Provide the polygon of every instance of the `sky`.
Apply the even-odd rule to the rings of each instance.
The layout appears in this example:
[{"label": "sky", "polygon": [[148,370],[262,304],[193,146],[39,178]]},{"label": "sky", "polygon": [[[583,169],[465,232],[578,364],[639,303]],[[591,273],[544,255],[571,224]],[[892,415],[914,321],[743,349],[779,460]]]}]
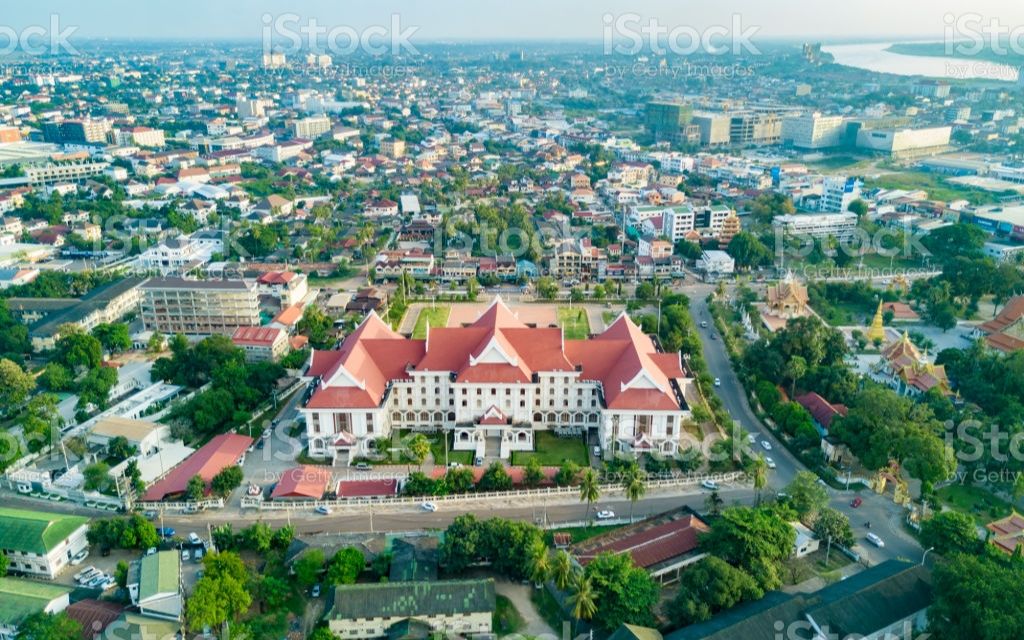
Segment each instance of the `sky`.
[{"label": "sky", "polygon": [[393,14],[399,15],[402,28],[415,27],[414,42],[461,40],[602,40],[607,15],[638,14],[646,21],[652,17],[670,29],[681,25],[701,29],[714,25],[731,25],[736,14],[744,29],[756,26],[758,38],[795,38],[825,41],[844,39],[941,39],[946,15],[978,14],[1013,28],[1024,23],[1024,3],[1020,0],[732,0],[637,0],[614,2],[603,0],[423,0],[376,1],[356,0],[51,0],[44,2],[3,0],[0,34],[36,25],[51,25],[51,15],[58,16],[61,28],[75,27],[74,38],[242,39],[259,41],[265,24],[284,14],[296,14],[304,24],[312,17],[329,28],[344,26],[359,29],[374,25],[389,25]]}]

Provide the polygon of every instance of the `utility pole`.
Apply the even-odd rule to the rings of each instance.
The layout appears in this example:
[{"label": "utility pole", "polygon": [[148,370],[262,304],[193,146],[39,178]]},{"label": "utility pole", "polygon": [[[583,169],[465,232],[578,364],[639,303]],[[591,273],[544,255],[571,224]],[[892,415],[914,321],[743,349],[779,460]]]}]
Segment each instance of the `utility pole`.
[{"label": "utility pole", "polygon": [[925,550],[922,556],[921,562],[921,566],[923,566],[928,553],[934,550],[934,547],[930,547],[929,549]]}]

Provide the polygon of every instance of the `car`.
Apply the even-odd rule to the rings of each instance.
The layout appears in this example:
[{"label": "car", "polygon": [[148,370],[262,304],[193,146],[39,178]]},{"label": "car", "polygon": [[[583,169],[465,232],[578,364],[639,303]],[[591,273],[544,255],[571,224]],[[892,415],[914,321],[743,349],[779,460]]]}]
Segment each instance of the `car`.
[{"label": "car", "polygon": [[770,442],[766,440],[762,440],[761,443],[762,448],[766,450],[766,451],[770,451],[772,450],[772,446]]},{"label": "car", "polygon": [[261,439],[265,440],[270,438],[272,434],[272,432],[271,428],[267,428],[262,432]]},{"label": "car", "polygon": [[601,510],[596,513],[596,518],[599,520],[609,520],[615,518],[615,513],[610,510]]},{"label": "car", "polygon": [[859,496],[853,499],[849,505],[853,508],[858,508],[862,505],[863,501]]},{"label": "car", "polygon": [[360,462],[355,465],[355,471],[369,471],[373,468],[368,463],[364,462]]},{"label": "car", "polygon": [[749,433],[751,434],[748,434],[747,439],[748,443],[752,445],[757,443],[757,434],[753,433]]},{"label": "car", "polygon": [[714,385],[715,387],[719,387],[721,386],[721,382],[719,377],[718,379],[717,376],[714,380]]},{"label": "car", "polygon": [[181,560],[184,561],[188,561],[191,559],[191,555],[189,550],[184,548],[181,552]]},{"label": "car", "polygon": [[71,559],[70,564],[73,566],[78,566],[88,557],[89,553],[87,549],[83,549],[74,555]]},{"label": "car", "polygon": [[717,340],[717,338],[716,334],[712,333],[711,332],[710,336],[712,340]]},{"label": "car", "polygon": [[700,484],[703,488],[714,491],[719,488],[718,484],[714,480],[706,479]]},{"label": "car", "polygon": [[203,548],[198,548],[194,550],[193,558],[196,563],[201,563],[204,555]]},{"label": "car", "polygon": [[157,532],[160,537],[165,538],[172,538],[175,534],[175,529],[168,527],[161,527],[157,528]]},{"label": "car", "polygon": [[330,515],[331,511],[330,508],[324,505],[318,505],[314,510],[315,513],[322,515]]},{"label": "car", "polygon": [[265,441],[261,439],[256,444],[256,449],[261,451],[264,447],[265,443]]},{"label": "car", "polygon": [[253,497],[258,496],[262,494],[262,490],[260,486],[254,484],[250,484],[247,488],[247,495]]},{"label": "car", "polygon": [[110,589],[116,586],[116,579],[112,576],[107,575],[104,581],[97,585],[97,588],[103,591]]},{"label": "car", "polygon": [[91,565],[75,574],[73,578],[75,582],[81,582],[89,577],[93,574],[99,572]]},{"label": "car", "polygon": [[148,520],[155,520],[159,515],[157,511],[153,510],[148,510],[143,512],[143,516]]},{"label": "car", "polygon": [[464,465],[458,462],[449,462],[447,466],[452,469],[460,468]]},{"label": "car", "polygon": [[867,540],[877,547],[881,548],[885,547],[884,541],[877,535],[873,533],[869,533],[865,536]]},{"label": "car", "polygon": [[107,557],[109,556],[111,552],[111,548],[107,546],[103,546],[100,551],[101,555],[101,557]]},{"label": "car", "polygon": [[311,597],[316,598],[320,597],[321,591],[321,585],[318,583],[313,586],[311,592]]},{"label": "car", "polygon": [[189,504],[184,508],[183,512],[186,514],[193,514],[197,513],[201,510],[197,505],[193,504]]},{"label": "car", "polygon": [[474,458],[474,466],[477,467],[482,467],[484,461],[483,457],[479,456],[478,456]]},{"label": "car", "polygon": [[436,504],[431,502],[423,502],[420,506],[421,510],[427,512],[436,512],[438,508]]},{"label": "car", "polygon": [[84,586],[91,588],[98,588],[100,584],[106,582],[109,577],[107,574],[100,572],[92,577],[86,582]]},{"label": "car", "polygon": [[776,463],[774,461],[771,457],[765,457],[765,462],[766,466],[770,469],[776,469],[777,467]]},{"label": "car", "polygon": [[153,555],[157,552],[157,548],[155,547],[150,547],[146,550],[145,555],[148,556]]},{"label": "car", "polygon": [[600,458],[601,456],[601,447],[599,446],[594,446],[593,449],[593,454],[595,458]]},{"label": "car", "polygon": [[195,532],[190,532],[188,535],[188,539],[189,543],[194,545],[201,544],[202,540]]},{"label": "car", "polygon": [[707,328],[708,326],[708,325],[707,321],[702,321],[701,323],[701,327],[703,328]]},{"label": "car", "polygon": [[254,451],[255,449],[255,442],[254,442],[247,447],[247,452],[250,453]]}]

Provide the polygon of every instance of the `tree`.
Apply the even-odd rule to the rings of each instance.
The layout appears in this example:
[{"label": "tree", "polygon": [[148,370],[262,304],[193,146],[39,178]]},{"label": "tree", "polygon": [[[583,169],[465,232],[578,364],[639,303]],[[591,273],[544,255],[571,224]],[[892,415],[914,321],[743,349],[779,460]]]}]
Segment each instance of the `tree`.
[{"label": "tree", "polygon": [[294,538],[296,532],[295,527],[289,524],[281,527],[274,532],[271,542],[271,547],[282,551],[287,549],[291,544]]},{"label": "tree", "polygon": [[651,627],[655,621],[653,613],[660,599],[660,590],[657,584],[646,571],[634,566],[631,555],[607,552],[599,554],[587,565],[584,574],[591,582],[595,596],[594,600],[599,604],[598,610],[593,617],[593,622],[600,628],[610,632],[625,623]]},{"label": "tree", "polygon": [[785,489],[785,493],[789,496],[789,503],[801,519],[809,522],[813,520],[814,515],[824,509],[829,504],[829,497],[825,487],[820,484],[816,475],[808,471],[800,471]]},{"label": "tree", "polygon": [[288,582],[281,578],[270,575],[265,575],[260,578],[258,585],[258,592],[268,609],[272,610],[281,608],[285,605],[292,593],[292,587]]},{"label": "tree", "polygon": [[625,496],[630,502],[630,522],[633,523],[633,511],[636,503],[646,492],[646,486],[644,473],[639,468],[634,466],[625,474],[623,481],[623,485]]},{"label": "tree", "polygon": [[807,373],[808,368],[806,360],[799,356],[792,356],[786,366],[786,377],[790,379],[791,383],[791,391],[790,396],[795,398],[795,391],[797,382]]},{"label": "tree", "polygon": [[831,507],[825,507],[818,512],[813,522],[812,529],[820,540],[848,547],[852,546],[855,541],[849,519],[845,514]]},{"label": "tree", "polygon": [[78,407],[83,408],[91,405],[100,409],[107,408],[110,392],[117,382],[117,371],[110,367],[98,367],[88,371],[78,386]]},{"label": "tree", "polygon": [[296,327],[299,332],[307,336],[312,347],[319,349],[328,349],[331,345],[330,332],[333,326],[333,321],[317,306],[310,304],[305,309],[302,317]]},{"label": "tree", "polygon": [[91,333],[100,343],[104,350],[110,353],[119,353],[127,350],[131,348],[132,343],[127,324],[121,323],[103,323],[94,327]]},{"label": "tree", "polygon": [[197,583],[186,605],[187,616],[191,630],[198,631],[205,627],[218,628],[234,620],[251,606],[252,600],[245,583],[247,575],[242,565],[242,578],[233,573],[215,573],[210,567],[216,565],[216,561],[211,561],[211,557],[225,554],[209,554],[204,560],[206,574]]},{"label": "tree", "polygon": [[675,597],[668,606],[668,613],[674,624],[684,626],[708,620],[714,615],[743,602],[760,599],[765,593],[755,580],[749,575],[714,556],[709,556],[683,571],[679,583],[679,589]]},{"label": "tree", "polygon": [[580,481],[580,502],[587,502],[587,514],[585,519],[589,521],[592,504],[598,500],[601,494],[597,475],[593,468],[589,467],[583,471]]},{"label": "tree", "polygon": [[53,392],[62,392],[70,390],[73,386],[74,382],[74,378],[66,367],[56,362],[50,362],[46,366],[38,381],[41,386]]},{"label": "tree", "polygon": [[327,567],[326,583],[338,585],[355,583],[360,573],[364,570],[366,563],[363,553],[354,547],[346,547],[335,553]]},{"label": "tree", "polygon": [[760,505],[762,492],[767,484],[768,472],[768,466],[763,455],[757,455],[753,457],[749,466],[749,474],[753,480],[753,485],[755,492],[755,506]]},{"label": "tree", "polygon": [[733,257],[737,266],[744,270],[769,265],[772,261],[772,252],[761,240],[751,233],[743,231],[733,237],[727,248],[727,253]]},{"label": "tree", "polygon": [[55,360],[73,370],[93,369],[99,366],[102,361],[102,346],[96,338],[83,332],[79,327],[72,325],[63,325],[60,330],[58,339],[55,345]]},{"label": "tree", "polygon": [[556,552],[551,569],[551,576],[557,588],[561,591],[565,591],[571,583],[574,576],[574,570],[571,557],[566,550],[561,549]]},{"label": "tree", "polygon": [[246,548],[262,554],[268,551],[271,547],[273,539],[273,533],[269,525],[263,522],[257,522],[242,530],[240,537],[242,546]]},{"label": "tree", "polygon": [[472,471],[466,467],[457,467],[446,470],[445,478],[445,482],[450,492],[455,494],[466,493],[473,489],[474,481],[474,476]]},{"label": "tree", "polygon": [[193,502],[200,501],[205,497],[206,485],[202,477],[198,475],[194,475],[189,480],[186,486],[185,495],[186,499]]},{"label": "tree", "polygon": [[79,640],[82,636],[82,627],[79,622],[71,618],[64,612],[53,614],[42,611],[30,614],[17,625],[17,639],[22,640]]},{"label": "tree", "polygon": [[944,556],[956,553],[962,553],[973,554],[978,552],[983,542],[979,539],[975,522],[971,516],[955,511],[943,511],[926,520],[921,523],[920,538],[922,545],[926,548],[934,548],[935,552]]},{"label": "tree", "polygon": [[121,588],[126,588],[127,586],[129,567],[128,563],[122,560],[117,563],[114,574],[117,585]]},{"label": "tree", "polygon": [[869,210],[869,206],[863,199],[858,198],[849,203],[848,211],[854,213],[860,218],[867,214]]},{"label": "tree", "polygon": [[416,433],[409,441],[406,447],[408,457],[418,466],[421,466],[431,452],[431,446],[429,440],[422,433]]},{"label": "tree", "polygon": [[26,400],[29,394],[35,387],[35,380],[31,375],[23,370],[18,364],[11,360],[4,358],[0,360],[0,405],[6,408],[17,406]]},{"label": "tree", "polygon": [[85,491],[97,491],[102,492],[106,490],[112,482],[109,465],[104,462],[96,462],[86,466],[83,470],[84,486]]},{"label": "tree", "polygon": [[137,452],[136,448],[130,444],[127,438],[123,436],[116,436],[109,441],[107,445],[107,451],[109,455],[117,459],[122,460],[132,456]]},{"label": "tree", "polygon": [[530,579],[535,585],[540,585],[546,581],[550,576],[552,569],[551,559],[546,544],[538,538],[530,547],[527,561],[529,566],[529,573]]},{"label": "tree", "polygon": [[513,483],[512,479],[505,467],[500,461],[494,460],[481,477],[478,487],[480,491],[506,491],[512,489]]},{"label": "tree", "polygon": [[241,485],[243,478],[243,472],[240,466],[236,465],[231,465],[223,469],[215,475],[211,482],[211,488],[213,492],[222,497],[226,497],[233,491]]},{"label": "tree", "polygon": [[571,584],[571,590],[567,600],[572,614],[577,623],[583,620],[591,620],[597,612],[597,598],[590,578],[585,575],[577,574]]},{"label": "tree", "polygon": [[1024,591],[1024,571],[988,558],[955,553],[948,562],[937,564],[933,574],[933,603],[928,612],[929,628],[940,633],[943,640],[1015,640],[1024,626],[1024,599],[1014,596]]},{"label": "tree", "polygon": [[308,588],[317,582],[325,562],[325,557],[323,551],[318,548],[312,548],[303,555],[294,563],[293,567],[297,581],[304,587]]},{"label": "tree", "polygon": [[734,507],[724,511],[720,518],[716,520],[708,533],[701,537],[702,547],[709,553],[749,573],[766,592],[781,587],[781,564],[792,552],[796,536],[794,529],[773,510],[763,507],[758,508]]},{"label": "tree", "polygon": [[558,487],[573,485],[577,480],[580,471],[579,466],[570,460],[566,460],[560,467],[555,476],[555,482]]},{"label": "tree", "polygon": [[545,478],[544,473],[538,459],[535,457],[531,457],[527,462],[527,464],[524,470],[524,484],[528,487],[537,487]]},{"label": "tree", "polygon": [[709,515],[713,517],[716,517],[720,515],[724,502],[716,488],[705,498],[705,508]]}]

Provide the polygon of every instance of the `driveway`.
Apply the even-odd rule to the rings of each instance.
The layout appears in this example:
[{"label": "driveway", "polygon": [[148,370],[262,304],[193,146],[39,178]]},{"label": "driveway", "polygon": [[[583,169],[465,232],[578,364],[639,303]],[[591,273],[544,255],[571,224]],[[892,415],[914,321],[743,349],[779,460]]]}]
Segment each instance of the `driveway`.
[{"label": "driveway", "polygon": [[537,611],[531,598],[531,591],[535,588],[532,584],[528,585],[513,583],[506,580],[496,580],[495,585],[496,593],[509,599],[522,617],[525,624],[518,634],[528,637],[557,637],[555,633]]}]

